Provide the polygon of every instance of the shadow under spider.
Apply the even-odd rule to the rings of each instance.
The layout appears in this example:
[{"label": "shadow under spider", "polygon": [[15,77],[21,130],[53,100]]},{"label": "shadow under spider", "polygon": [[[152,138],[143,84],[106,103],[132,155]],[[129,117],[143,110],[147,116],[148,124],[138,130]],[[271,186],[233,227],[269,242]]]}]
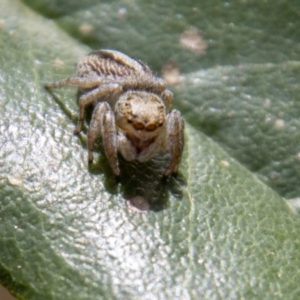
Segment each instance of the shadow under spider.
[{"label": "shadow under spider", "polygon": [[[120,190],[123,197],[126,201],[128,206],[136,210],[137,212],[158,211],[165,209],[169,206],[170,193],[179,200],[183,197],[182,187],[186,185],[184,177],[179,173],[177,177],[169,176],[167,179],[162,176],[169,162],[170,157],[168,153],[160,153],[148,162],[142,163],[137,161],[131,162],[126,161],[120,154],[118,156],[121,172],[121,176],[117,179],[114,174],[105,155],[102,145],[100,137],[96,142],[94,148],[94,152],[98,152],[99,156],[96,162],[96,156],[94,163],[87,166],[90,173],[95,175],[100,174],[104,174],[104,184],[106,189],[112,194],[118,194]],[[78,118],[74,116],[70,110],[61,99],[55,95],[52,91],[47,89],[47,90],[66,115],[74,124],[74,130],[77,123]],[[87,145],[86,136],[79,134],[78,136],[82,146],[87,150]],[[94,108],[90,107],[86,110],[86,120],[89,125],[91,116],[93,109]],[[86,135],[87,129],[84,125],[83,131]]]}]

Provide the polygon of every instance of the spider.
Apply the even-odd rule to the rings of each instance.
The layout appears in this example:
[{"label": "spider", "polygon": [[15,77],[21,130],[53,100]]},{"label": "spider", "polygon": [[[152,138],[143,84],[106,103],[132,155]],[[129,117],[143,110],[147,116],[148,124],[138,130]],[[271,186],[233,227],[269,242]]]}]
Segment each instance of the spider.
[{"label": "spider", "polygon": [[154,75],[148,66],[139,60],[130,57],[120,52],[112,50],[99,50],[86,56],[77,63],[77,76],[66,78],[56,82],[44,84],[46,89],[59,88],[65,86],[77,87],[79,95],[79,120],[75,131],[76,135],[81,132],[85,116],[85,111],[87,106],[93,105],[93,112],[87,136],[88,144],[88,162],[93,163],[93,149],[96,138],[101,135],[103,146],[106,156],[115,175],[120,176],[120,170],[117,155],[118,151],[128,161],[136,160],[140,162],[147,162],[159,152],[168,150],[170,154],[170,162],[163,175],[167,176],[177,174],[184,144],[184,122],[179,110],[171,109],[173,98],[172,93],[166,89],[166,84],[164,80]]}]

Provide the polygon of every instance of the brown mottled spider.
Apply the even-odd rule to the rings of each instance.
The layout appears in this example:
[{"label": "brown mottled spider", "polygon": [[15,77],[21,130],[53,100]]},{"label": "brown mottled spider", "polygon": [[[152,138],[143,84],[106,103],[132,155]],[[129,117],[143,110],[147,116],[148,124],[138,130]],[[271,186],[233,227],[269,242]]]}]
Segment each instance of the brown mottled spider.
[{"label": "brown mottled spider", "polygon": [[105,153],[114,172],[118,176],[120,172],[117,156],[118,150],[127,161],[137,160],[141,162],[147,161],[160,151],[170,150],[171,158],[170,162],[163,176],[177,173],[183,149],[184,141],[183,133],[184,129],[184,122],[178,110],[171,110],[173,95],[166,87],[164,80],[153,75],[151,71],[147,65],[120,52],[111,50],[100,50],[84,57],[77,65],[77,76],[64,79],[53,83],[48,83],[44,86],[48,89],[69,86],[78,87],[79,95],[79,121],[75,131],[76,135],[81,132],[84,120],[86,107],[93,104],[94,108],[88,132],[88,160],[90,164],[93,160],[93,146],[97,135],[101,136]]}]

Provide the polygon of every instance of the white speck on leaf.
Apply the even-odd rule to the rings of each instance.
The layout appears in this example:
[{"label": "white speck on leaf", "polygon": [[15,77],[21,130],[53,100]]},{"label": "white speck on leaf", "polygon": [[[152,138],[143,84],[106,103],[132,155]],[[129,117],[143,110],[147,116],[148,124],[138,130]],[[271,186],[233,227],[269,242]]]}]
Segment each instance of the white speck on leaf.
[{"label": "white speck on leaf", "polygon": [[85,23],[83,24],[79,27],[79,31],[82,35],[87,36],[91,34],[93,32],[94,28],[92,25]]},{"label": "white speck on leaf", "polygon": [[8,175],[7,178],[10,184],[14,186],[19,186],[23,185],[24,180],[23,177],[22,177],[18,175]]},{"label": "white speck on leaf", "polygon": [[228,167],[230,165],[228,161],[222,160],[221,159],[220,164],[222,167]]},{"label": "white speck on leaf", "polygon": [[127,9],[123,7],[121,7],[120,9],[119,7],[118,14],[120,18],[124,18],[127,14]]},{"label": "white speck on leaf", "polygon": [[176,64],[172,62],[167,62],[163,67],[162,72],[162,76],[166,81],[167,83],[171,85],[175,85],[181,83],[182,79],[180,76],[180,73],[179,68]]},{"label": "white speck on leaf", "polygon": [[277,119],[276,121],[275,119],[275,128],[279,130],[283,129],[285,125],[285,121],[281,119]]},{"label": "white speck on leaf", "polygon": [[150,209],[150,205],[147,199],[142,196],[135,196],[129,199],[126,199],[126,203],[129,210],[136,213],[145,213],[149,211]]},{"label": "white speck on leaf", "polygon": [[269,108],[271,105],[271,100],[267,98],[264,100],[263,106],[266,108]]},{"label": "white speck on leaf", "polygon": [[56,58],[53,62],[54,67],[59,68],[63,66],[64,66],[64,62],[58,58]]},{"label": "white speck on leaf", "polygon": [[193,28],[183,32],[180,36],[179,41],[181,46],[196,53],[201,55],[205,54],[207,49],[207,45],[203,38],[202,34],[201,33],[198,29]]}]

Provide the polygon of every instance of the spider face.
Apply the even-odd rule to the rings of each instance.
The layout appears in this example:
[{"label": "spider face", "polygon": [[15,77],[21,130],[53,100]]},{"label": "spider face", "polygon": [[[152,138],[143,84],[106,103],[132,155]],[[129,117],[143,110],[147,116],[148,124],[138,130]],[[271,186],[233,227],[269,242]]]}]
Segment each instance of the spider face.
[{"label": "spider face", "polygon": [[165,171],[164,176],[177,173],[183,149],[183,139],[184,123],[179,111],[171,109],[173,96],[171,92],[167,90],[164,80],[153,75],[149,67],[142,62],[117,51],[109,50],[100,50],[84,57],[77,65],[77,76],[64,79],[57,82],[45,84],[46,89],[68,86],[77,87],[81,94],[79,100],[79,121],[75,133],[79,134],[83,126],[86,106],[94,105],[93,113],[88,132],[89,163],[93,161],[93,146],[97,136],[101,136],[106,156],[115,174],[120,176],[120,171],[118,163],[117,152],[121,153],[124,158],[129,161],[136,160],[144,162],[152,158],[158,153],[166,150],[170,152],[171,160],[169,165]]},{"label": "spider face", "polygon": [[152,93],[145,92],[141,91],[129,91],[121,96],[119,100],[116,105],[115,110],[116,122],[117,126],[126,132],[133,133],[137,132],[152,133],[157,135],[157,133],[165,123],[166,117],[165,105],[160,97]]}]

